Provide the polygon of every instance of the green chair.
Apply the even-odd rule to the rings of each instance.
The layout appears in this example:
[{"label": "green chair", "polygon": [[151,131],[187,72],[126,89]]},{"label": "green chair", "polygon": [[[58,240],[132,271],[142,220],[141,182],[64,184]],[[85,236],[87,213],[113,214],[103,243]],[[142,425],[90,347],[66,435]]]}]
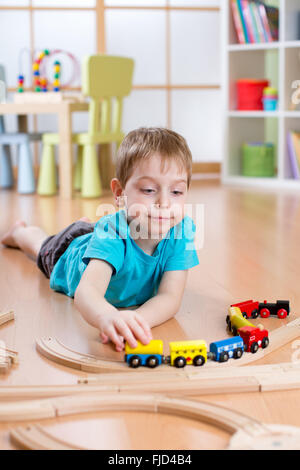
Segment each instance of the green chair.
[{"label": "green chair", "polygon": [[[74,172],[74,189],[81,190],[82,197],[97,197],[101,196],[102,188],[98,166],[97,145],[115,143],[119,145],[125,136],[121,129],[123,98],[131,92],[134,63],[133,59],[122,57],[103,55],[94,55],[86,58],[83,65],[82,74],[82,91],[84,95],[90,98],[89,109],[89,119],[88,132],[75,134],[72,135],[73,143],[78,145],[78,152]],[[43,147],[37,191],[39,195],[54,195],[57,191],[54,145],[59,145],[59,134],[43,134]]]}]

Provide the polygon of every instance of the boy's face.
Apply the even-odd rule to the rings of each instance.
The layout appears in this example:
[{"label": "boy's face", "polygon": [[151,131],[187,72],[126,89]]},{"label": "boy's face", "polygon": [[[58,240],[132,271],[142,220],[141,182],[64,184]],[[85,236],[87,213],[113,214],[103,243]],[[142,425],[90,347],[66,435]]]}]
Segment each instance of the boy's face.
[{"label": "boy's face", "polygon": [[149,159],[142,162],[135,169],[127,182],[123,192],[125,198],[128,214],[128,221],[133,222],[138,224],[142,233],[152,238],[155,237],[161,238],[167,234],[168,230],[181,221],[184,216],[184,206],[187,195],[187,174],[185,170],[180,168],[177,162],[173,158],[166,162],[162,172],[162,161],[159,154],[154,154]]}]

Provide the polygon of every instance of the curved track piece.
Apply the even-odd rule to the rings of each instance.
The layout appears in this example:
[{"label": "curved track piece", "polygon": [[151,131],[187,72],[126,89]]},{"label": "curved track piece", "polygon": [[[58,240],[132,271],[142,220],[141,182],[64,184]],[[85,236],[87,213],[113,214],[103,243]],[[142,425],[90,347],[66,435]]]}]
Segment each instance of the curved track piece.
[{"label": "curved track piece", "polygon": [[0,313],[0,325],[1,325],[14,319],[14,312],[12,311],[7,311],[9,312],[4,312]]},{"label": "curved track piece", "polygon": [[[55,338],[47,337],[43,337],[36,341],[37,350],[43,355],[52,361],[77,369],[88,372],[95,373],[103,371],[121,371],[128,372],[128,365],[124,362],[111,361],[74,351],[67,347]],[[270,333],[270,345],[265,349],[261,349],[255,354],[245,353],[242,358],[238,360],[236,365],[240,366],[252,363],[271,353],[282,346],[300,336],[300,318],[298,318]],[[217,362],[211,361],[205,365],[205,368],[226,367],[231,367],[231,361],[221,364]],[[159,369],[165,373],[171,369],[169,365],[162,364]]]},{"label": "curved track piece", "polygon": [[128,370],[128,366],[123,362],[111,361],[91,355],[81,353],[73,350],[61,343],[58,339],[50,337],[43,337],[36,340],[36,348],[42,355],[51,360],[60,364],[80,370],[88,372],[99,372],[102,370]]},{"label": "curved track piece", "polygon": [[[276,449],[282,449],[293,444],[292,448],[300,450],[300,428],[273,426],[262,424],[256,420],[240,413],[214,404],[178,398],[173,398],[156,395],[141,395],[127,394],[115,396],[107,395],[100,396],[96,393],[41,401],[46,405],[54,410],[56,416],[64,416],[92,412],[92,413],[109,410],[114,411],[124,410],[144,411],[169,414],[208,423],[229,432],[232,436],[229,445],[229,449],[252,449],[259,444],[261,448]],[[68,450],[78,448],[73,445],[57,439],[41,426],[30,425],[26,427],[20,427],[10,432],[11,439],[20,446],[27,449],[63,449]],[[29,409],[34,402],[26,402]]]}]

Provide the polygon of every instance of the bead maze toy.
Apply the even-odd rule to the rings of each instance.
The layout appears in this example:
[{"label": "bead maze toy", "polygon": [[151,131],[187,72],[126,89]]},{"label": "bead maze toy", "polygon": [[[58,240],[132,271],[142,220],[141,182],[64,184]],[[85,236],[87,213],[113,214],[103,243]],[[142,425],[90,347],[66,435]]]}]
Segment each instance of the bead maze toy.
[{"label": "bead maze toy", "polygon": [[[47,77],[47,66],[51,57],[59,55],[66,56],[70,59],[73,66],[72,74],[68,81],[62,84],[61,81],[61,69],[62,65],[60,60],[55,60],[53,64],[53,74],[52,91],[56,93],[72,84],[80,74],[80,66],[75,56],[69,52],[59,49],[52,50],[44,49],[43,51],[39,52],[32,65],[33,78],[32,82],[35,92],[49,92],[50,88],[49,85],[49,81]],[[20,74],[18,76],[18,93],[24,93],[24,83],[25,77],[22,71],[22,56],[26,49],[24,49],[20,52],[19,61]]]}]

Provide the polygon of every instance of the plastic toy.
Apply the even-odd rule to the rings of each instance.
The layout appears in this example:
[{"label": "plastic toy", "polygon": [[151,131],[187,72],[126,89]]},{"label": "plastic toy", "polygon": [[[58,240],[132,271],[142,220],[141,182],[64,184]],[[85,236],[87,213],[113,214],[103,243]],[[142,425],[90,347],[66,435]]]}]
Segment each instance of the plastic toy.
[{"label": "plastic toy", "polygon": [[207,360],[207,347],[206,342],[202,340],[169,342],[170,356],[163,356],[163,341],[159,340],[152,340],[147,345],[143,345],[138,340],[138,346],[135,348],[131,348],[126,342],[125,349],[125,355],[124,359],[131,367],[136,368],[142,365],[153,368],[163,363],[168,363],[180,369],[186,365],[203,366]]},{"label": "plastic toy", "polygon": [[277,107],[278,99],[278,91],[276,88],[270,87],[266,87],[263,91],[263,100],[264,110],[267,111],[276,111]]},{"label": "plastic toy", "polygon": [[18,78],[18,92],[24,92],[24,77],[23,75],[19,75]]},{"label": "plastic toy", "polygon": [[60,89],[60,81],[61,69],[61,65],[59,61],[55,61],[54,64],[54,73],[53,90],[55,91],[59,91]]},{"label": "plastic toy", "polygon": [[232,304],[231,307],[239,307],[244,317],[247,318],[251,317],[253,318],[257,318],[259,314],[259,301],[255,302],[252,300],[246,300],[248,301]]},{"label": "plastic toy", "polygon": [[275,303],[268,303],[265,299],[263,303],[259,303],[258,301],[248,300],[243,302],[232,304],[231,307],[239,307],[242,313],[245,318],[257,318],[259,314],[262,318],[266,318],[272,315],[277,315],[281,319],[286,318],[287,315],[289,315],[290,309],[289,301],[285,300],[279,300]]},{"label": "plastic toy", "polygon": [[278,318],[283,319],[287,317],[288,314],[289,316],[290,308],[289,301],[285,300],[279,300],[278,299],[276,303],[268,303],[265,299],[263,303],[259,303],[259,312],[261,317],[263,318],[267,318],[271,315],[277,315]]},{"label": "plastic toy", "polygon": [[228,330],[236,337],[238,333],[238,329],[242,327],[247,326],[255,327],[255,325],[248,321],[243,315],[239,307],[234,306],[229,308],[229,314],[226,318],[226,322],[228,327]]},{"label": "plastic toy", "polygon": [[220,362],[227,362],[231,358],[237,359],[243,356],[244,348],[244,342],[241,336],[235,336],[235,337],[211,343],[210,346],[210,350],[209,355],[210,359]]},{"label": "plastic toy", "polygon": [[142,365],[148,367],[153,368],[159,365],[163,362],[164,358],[163,353],[163,341],[159,340],[152,340],[146,345],[141,344],[138,340],[138,346],[135,348],[131,348],[126,342],[125,349],[125,360],[132,368],[136,368]]},{"label": "plastic toy", "polygon": [[265,348],[269,345],[269,337],[267,329],[262,329],[258,327],[245,326],[240,328],[239,328],[238,332],[242,339],[243,339],[245,351],[247,352],[256,353],[260,347]]},{"label": "plastic toy", "polygon": [[[259,347],[266,348],[269,344],[269,335],[267,330],[261,325],[256,326],[249,322],[243,315],[239,307],[235,306],[229,308],[229,314],[226,318],[226,322],[228,327],[228,330],[231,331],[234,336],[240,335],[243,340],[244,344],[244,351],[249,352],[256,353]],[[245,303],[249,306],[249,300]]]},{"label": "plastic toy", "polygon": [[[61,54],[67,55],[71,61],[73,66],[72,75],[69,81],[63,84],[64,88],[68,86],[80,75],[80,66],[78,60],[69,52],[61,50],[51,50],[45,49],[38,54],[32,65],[33,75],[33,80],[32,85],[36,92],[48,92],[48,81],[46,77],[46,64],[49,58],[54,55]],[[60,91],[61,87],[61,63],[57,59],[54,63],[53,87],[53,91],[56,92]],[[24,75],[22,73],[22,56],[24,52],[28,52],[31,57],[30,51],[23,47],[19,55],[19,66],[20,74],[18,77],[18,92],[23,92]]]},{"label": "plastic toy", "polygon": [[185,365],[189,365],[200,366],[204,365],[207,360],[207,346],[205,341],[201,340],[194,341],[183,341],[171,342],[169,343],[170,351],[170,364],[178,368],[184,367]]}]

